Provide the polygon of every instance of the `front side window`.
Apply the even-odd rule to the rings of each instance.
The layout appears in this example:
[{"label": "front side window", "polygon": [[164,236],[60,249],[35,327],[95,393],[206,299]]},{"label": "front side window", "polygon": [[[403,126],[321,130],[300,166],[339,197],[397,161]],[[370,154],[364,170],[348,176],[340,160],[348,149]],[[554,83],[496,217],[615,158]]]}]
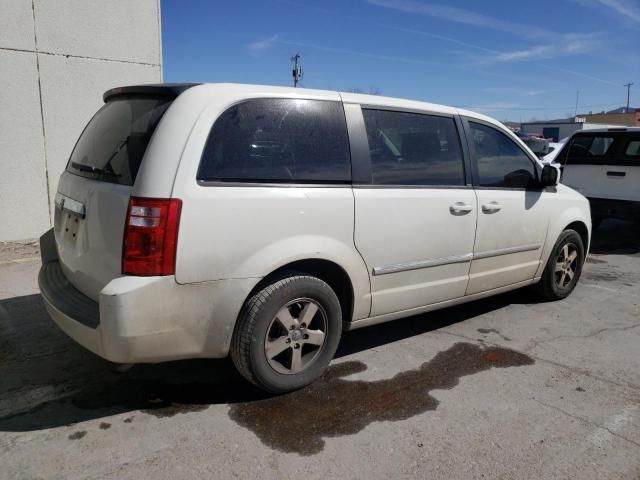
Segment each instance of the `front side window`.
[{"label": "front side window", "polygon": [[532,161],[518,145],[505,134],[489,126],[473,122],[469,122],[475,150],[475,159],[477,163],[479,186],[499,188],[525,188],[531,185],[536,179],[535,168]]},{"label": "front side window", "polygon": [[299,183],[349,183],[351,176],[350,159],[345,116],[340,102],[293,99],[255,99],[243,102],[228,109],[217,119],[209,135],[198,172],[198,180],[209,181]]},{"label": "front side window", "polygon": [[362,109],[368,138],[371,162],[372,183],[380,185],[412,185],[457,186],[465,184],[463,159],[457,130],[453,119],[431,115],[368,109]]}]

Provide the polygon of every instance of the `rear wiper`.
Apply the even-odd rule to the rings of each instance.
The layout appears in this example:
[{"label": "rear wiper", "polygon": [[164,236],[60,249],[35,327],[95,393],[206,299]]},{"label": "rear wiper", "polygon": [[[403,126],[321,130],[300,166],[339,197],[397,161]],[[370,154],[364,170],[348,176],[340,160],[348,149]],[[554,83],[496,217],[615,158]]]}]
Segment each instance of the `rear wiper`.
[{"label": "rear wiper", "polygon": [[87,172],[99,175],[106,175],[110,176],[119,177],[120,175],[114,172],[110,172],[106,170],[101,168],[83,164],[76,162],[71,162],[71,166],[76,169],[83,172]]}]

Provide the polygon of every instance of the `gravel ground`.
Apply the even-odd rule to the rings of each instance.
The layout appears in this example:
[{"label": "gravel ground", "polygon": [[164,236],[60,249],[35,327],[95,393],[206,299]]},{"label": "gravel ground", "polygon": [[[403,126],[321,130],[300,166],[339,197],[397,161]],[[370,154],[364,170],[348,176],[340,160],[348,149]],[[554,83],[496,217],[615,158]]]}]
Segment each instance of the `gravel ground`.
[{"label": "gravel ground", "polygon": [[592,251],[577,289],[566,301],[541,304],[526,290],[344,334],[338,355],[324,378],[307,389],[271,399],[245,383],[226,360],[201,360],[137,366],[125,374],[114,374],[106,363],[70,341],[48,318],[37,291],[37,244],[0,244],[0,478],[84,479],[270,478],[529,478],[640,479],[640,226],[608,221],[595,233]]}]

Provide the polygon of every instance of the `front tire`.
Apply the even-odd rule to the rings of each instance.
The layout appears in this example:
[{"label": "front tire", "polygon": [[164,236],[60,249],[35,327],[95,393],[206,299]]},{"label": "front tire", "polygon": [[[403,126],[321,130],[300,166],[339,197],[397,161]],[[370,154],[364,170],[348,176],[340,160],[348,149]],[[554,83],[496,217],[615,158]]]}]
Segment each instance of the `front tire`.
[{"label": "front tire", "polygon": [[335,293],[327,283],[316,277],[304,273],[292,272],[286,276],[259,290],[247,300],[240,314],[231,344],[231,357],[238,371],[248,380],[263,390],[277,394],[299,389],[313,382],[324,372],[335,353],[341,336],[342,322],[341,306]]},{"label": "front tire", "polygon": [[559,300],[565,298],[572,292],[576,285],[581,274],[585,258],[585,251],[582,239],[576,231],[568,229],[562,232],[557,241],[548,260],[540,282],[537,286],[538,293],[546,300],[551,301]]}]

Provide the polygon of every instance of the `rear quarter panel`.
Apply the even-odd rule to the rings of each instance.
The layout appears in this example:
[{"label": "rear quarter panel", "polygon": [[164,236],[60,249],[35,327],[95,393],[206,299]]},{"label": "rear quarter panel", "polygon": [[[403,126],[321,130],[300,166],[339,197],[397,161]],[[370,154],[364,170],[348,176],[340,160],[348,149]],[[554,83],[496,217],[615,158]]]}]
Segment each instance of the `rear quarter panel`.
[{"label": "rear quarter panel", "polygon": [[[275,270],[291,262],[304,259],[323,259],[331,261],[342,267],[350,277],[354,292],[354,319],[367,317],[370,309],[370,291],[369,278],[365,264],[355,248],[353,237],[354,215],[354,196],[349,186],[261,186],[237,185],[208,186],[200,185],[196,179],[202,152],[210,130],[217,117],[232,105],[249,98],[302,98],[273,87],[250,88],[227,85],[196,87],[185,93],[198,93],[206,107],[195,123],[182,154],[172,196],[183,200],[178,245],[176,279],[178,283],[191,283],[227,279],[254,278],[255,283]],[[340,101],[338,93],[305,91],[304,98]]]}]

